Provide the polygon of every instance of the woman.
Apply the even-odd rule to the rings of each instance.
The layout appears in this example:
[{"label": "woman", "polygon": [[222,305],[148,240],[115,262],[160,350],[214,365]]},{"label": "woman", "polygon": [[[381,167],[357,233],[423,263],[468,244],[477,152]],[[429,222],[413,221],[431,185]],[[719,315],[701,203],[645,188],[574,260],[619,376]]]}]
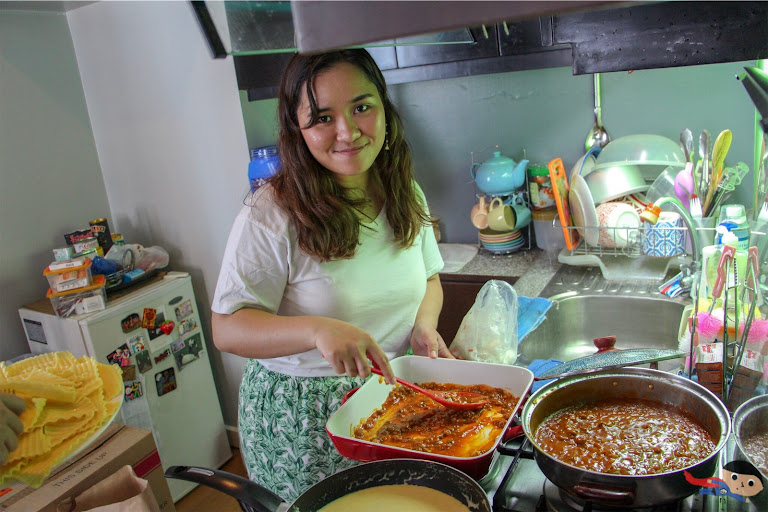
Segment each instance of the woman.
[{"label": "woman", "polygon": [[410,345],[415,355],[452,357],[436,329],[443,299],[438,273],[443,267],[423,193],[413,179],[410,150],[404,137],[401,120],[387,94],[385,80],[366,50],[346,50],[321,55],[293,57],[284,71],[278,96],[280,172],[252,195],[251,202],[236,218],[227,245],[212,307],[213,338],[218,349],[249,358],[244,371],[239,400],[239,425],[242,453],[250,478],[292,502],[312,484],[355,463],[337,454],[324,429],[328,417],[339,407],[342,396],[369,375],[371,361],[382,369],[388,382],[395,383],[388,360],[404,353]]}]

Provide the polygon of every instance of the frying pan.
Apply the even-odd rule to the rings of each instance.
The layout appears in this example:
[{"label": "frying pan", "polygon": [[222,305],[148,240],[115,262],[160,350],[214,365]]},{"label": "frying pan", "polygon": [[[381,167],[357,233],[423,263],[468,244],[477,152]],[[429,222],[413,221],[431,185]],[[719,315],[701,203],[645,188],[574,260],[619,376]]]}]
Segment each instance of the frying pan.
[{"label": "frying pan", "polygon": [[267,489],[241,476],[219,470],[190,466],[171,466],[165,472],[166,477],[194,482],[208,486],[238,499],[243,510],[247,512],[315,512],[331,502],[348,494],[365,489],[379,486],[405,484],[424,486],[448,494],[462,503],[472,512],[491,512],[490,501],[480,485],[467,475],[446,465],[425,460],[407,459],[397,459],[366,463],[339,472],[315,484],[303,493],[291,505]]},{"label": "frying pan", "polygon": [[[521,414],[521,421],[525,434],[533,446],[535,460],[546,477],[569,494],[597,505],[615,508],[646,508],[671,503],[693,494],[700,488],[688,482],[684,475],[684,471],[701,478],[713,475],[717,468],[719,454],[729,438],[731,425],[729,413],[722,402],[711,392],[697,383],[680,376],[656,370],[630,367],[562,378],[541,388],[528,399]],[[562,462],[541,448],[536,441],[536,432],[540,424],[552,414],[568,406],[612,398],[644,399],[670,405],[690,415],[706,428],[715,440],[716,448],[708,457],[686,468],[650,475],[624,475],[601,473],[584,469]]]},{"label": "frying pan", "polygon": [[501,442],[510,439],[513,434],[511,422],[533,382],[533,373],[525,368],[507,365],[444,358],[434,359],[417,356],[403,356],[389,361],[395,375],[411,382],[443,382],[465,385],[483,384],[498,388],[503,388],[520,398],[520,402],[507,420],[504,428],[492,447],[475,457],[460,457],[429,453],[357,439],[351,433],[361,420],[368,417],[383,404],[392,388],[375,375],[367,380],[327,421],[326,430],[337,450],[345,457],[362,462],[397,458],[426,459],[451,466],[479,480],[488,473],[496,450]]}]

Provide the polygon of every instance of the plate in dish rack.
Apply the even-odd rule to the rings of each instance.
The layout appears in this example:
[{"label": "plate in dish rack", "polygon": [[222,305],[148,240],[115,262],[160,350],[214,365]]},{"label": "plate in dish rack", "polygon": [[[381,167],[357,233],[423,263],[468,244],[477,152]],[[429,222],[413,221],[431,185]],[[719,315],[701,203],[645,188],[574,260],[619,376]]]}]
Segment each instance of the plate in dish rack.
[{"label": "plate in dish rack", "polygon": [[574,176],[570,186],[569,197],[569,201],[574,222],[579,234],[583,236],[587,244],[594,247],[599,246],[599,223],[596,209],[591,192],[586,182],[582,176],[578,174]]}]

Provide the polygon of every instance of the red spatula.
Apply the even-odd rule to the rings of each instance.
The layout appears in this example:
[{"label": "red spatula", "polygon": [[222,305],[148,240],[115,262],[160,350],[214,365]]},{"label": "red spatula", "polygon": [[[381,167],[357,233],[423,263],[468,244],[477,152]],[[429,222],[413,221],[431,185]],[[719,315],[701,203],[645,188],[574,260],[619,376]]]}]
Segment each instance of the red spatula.
[{"label": "red spatula", "polygon": [[[430,391],[420,387],[417,385],[396,377],[397,382],[416,391],[426,395],[442,405],[449,408],[459,410],[471,410],[480,408],[487,404],[488,400],[481,394],[469,392],[442,391]],[[371,372],[383,377],[383,373],[378,368],[372,367]]]}]

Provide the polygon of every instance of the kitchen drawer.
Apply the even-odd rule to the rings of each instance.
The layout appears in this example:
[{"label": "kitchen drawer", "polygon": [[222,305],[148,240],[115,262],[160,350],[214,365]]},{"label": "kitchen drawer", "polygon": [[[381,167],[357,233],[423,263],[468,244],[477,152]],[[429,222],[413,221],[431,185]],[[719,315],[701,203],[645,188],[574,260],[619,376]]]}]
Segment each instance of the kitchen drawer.
[{"label": "kitchen drawer", "polygon": [[520,278],[516,276],[500,276],[457,274],[440,274],[444,297],[443,306],[439,319],[437,329],[449,347],[452,342],[464,317],[474,303],[477,295],[484,284],[489,280],[503,280],[512,285]]}]

